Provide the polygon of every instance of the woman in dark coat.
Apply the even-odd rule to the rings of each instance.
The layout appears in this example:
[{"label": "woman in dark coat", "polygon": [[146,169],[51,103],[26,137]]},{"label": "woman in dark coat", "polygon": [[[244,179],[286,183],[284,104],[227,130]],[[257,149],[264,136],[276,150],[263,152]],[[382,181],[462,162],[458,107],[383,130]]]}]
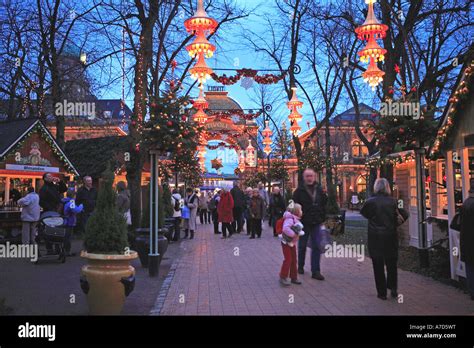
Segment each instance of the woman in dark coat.
[{"label": "woman in dark coat", "polygon": [[[391,297],[398,297],[397,288],[397,272],[398,250],[398,241],[397,226],[402,223],[408,218],[409,214],[403,209],[398,208],[397,201],[392,197],[388,181],[383,178],[375,180],[374,189],[374,195],[367,200],[361,210],[361,214],[369,220],[368,229],[368,244],[369,254],[372,260],[377,291],[378,298],[385,300],[387,299],[387,289],[391,289]],[[387,269],[387,275],[385,275],[385,266]]]},{"label": "woman in dark coat", "polygon": [[281,218],[282,218],[284,213],[286,209],[286,205],[283,196],[280,191],[279,187],[275,186],[273,189],[272,195],[270,197],[270,213],[271,219],[273,226],[273,233],[274,237],[278,237],[278,235],[276,231],[276,221]]},{"label": "woman in dark coat", "polygon": [[474,179],[470,179],[470,187],[469,196],[463,203],[461,210],[460,246],[461,252],[460,254],[461,261],[465,262],[468,288],[471,296],[471,300],[474,300],[474,227]]}]

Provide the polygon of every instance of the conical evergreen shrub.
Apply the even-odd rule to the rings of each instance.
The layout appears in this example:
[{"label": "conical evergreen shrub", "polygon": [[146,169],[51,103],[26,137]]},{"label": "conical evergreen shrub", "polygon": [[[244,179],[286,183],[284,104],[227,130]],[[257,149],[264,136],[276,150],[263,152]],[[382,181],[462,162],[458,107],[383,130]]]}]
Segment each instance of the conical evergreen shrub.
[{"label": "conical evergreen shrub", "polygon": [[93,213],[88,220],[85,233],[84,246],[88,253],[109,254],[124,254],[128,246],[127,229],[126,221],[123,215],[119,213],[116,207],[116,194],[113,188],[114,174],[109,168],[103,173],[103,184],[99,191],[96,207]]}]

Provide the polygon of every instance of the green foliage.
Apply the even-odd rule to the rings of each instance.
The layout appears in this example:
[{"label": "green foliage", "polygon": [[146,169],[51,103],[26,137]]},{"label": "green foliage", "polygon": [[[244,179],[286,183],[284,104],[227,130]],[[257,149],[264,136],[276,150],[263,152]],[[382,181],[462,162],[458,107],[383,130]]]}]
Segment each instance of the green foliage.
[{"label": "green foliage", "polygon": [[[381,117],[375,128],[375,134],[378,139],[382,154],[387,154],[395,152],[399,152],[417,148],[421,142],[422,146],[428,144],[435,138],[437,127],[437,123],[434,118],[434,108],[429,109],[422,108],[418,119],[406,116],[387,116]],[[403,103],[418,103],[415,93],[411,93],[397,100],[386,100],[393,104],[404,105]]]},{"label": "green foliage", "polygon": [[270,168],[269,175],[272,180],[277,181],[285,182],[285,185],[289,180],[289,176],[288,171],[283,160],[275,159],[274,158],[271,162]]},{"label": "green foliage", "polygon": [[95,210],[87,222],[84,243],[85,248],[89,253],[110,254],[123,254],[127,246],[128,248],[127,225],[124,216],[119,213],[116,207],[116,194],[113,188],[114,174],[108,167],[103,176],[103,184],[99,192]]},{"label": "green foliage", "polygon": [[336,190],[334,185],[331,185],[328,189],[328,202],[327,200],[326,210],[327,214],[338,214],[340,213],[340,209],[337,203],[336,194]]},{"label": "green foliage", "polygon": [[326,159],[322,153],[322,149],[315,144],[311,142],[305,146],[302,150],[302,154],[299,160],[299,170],[302,171],[307,168],[311,168],[316,172],[320,172],[326,165]]},{"label": "green foliage", "polygon": [[245,187],[249,187],[256,188],[259,182],[263,182],[265,185],[267,182],[267,176],[262,172],[253,173],[255,172],[248,173],[250,172],[245,172],[246,174],[243,181]]}]

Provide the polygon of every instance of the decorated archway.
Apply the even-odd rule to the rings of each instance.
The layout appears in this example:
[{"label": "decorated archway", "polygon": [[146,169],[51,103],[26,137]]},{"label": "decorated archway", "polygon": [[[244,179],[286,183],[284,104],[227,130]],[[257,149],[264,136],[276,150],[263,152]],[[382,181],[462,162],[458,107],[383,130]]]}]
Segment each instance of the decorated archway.
[{"label": "decorated archway", "polygon": [[[194,107],[199,110],[192,116],[197,122],[201,121],[202,127],[201,135],[199,140],[198,155],[202,171],[206,172],[206,157],[208,150],[227,149],[234,150],[238,159],[238,167],[235,171],[236,173],[254,169],[256,164],[249,152],[255,151],[258,130],[258,126],[255,121],[256,117],[260,116],[261,112],[245,112],[237,102],[229,96],[224,86],[209,86],[206,92],[200,92],[200,96],[194,101]],[[204,123],[199,109],[201,107],[206,108],[205,117]]]}]

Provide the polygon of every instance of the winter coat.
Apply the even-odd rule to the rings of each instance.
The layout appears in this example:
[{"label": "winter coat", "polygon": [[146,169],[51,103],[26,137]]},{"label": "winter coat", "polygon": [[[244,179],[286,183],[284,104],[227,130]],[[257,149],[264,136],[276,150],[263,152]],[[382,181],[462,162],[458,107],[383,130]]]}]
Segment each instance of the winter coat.
[{"label": "winter coat", "polygon": [[315,184],[316,196],[314,202],[312,197],[304,185],[299,186],[293,193],[293,201],[301,205],[303,213],[301,221],[307,230],[312,230],[314,226],[319,225],[326,220],[326,213],[327,195],[323,191],[319,184]]},{"label": "winter coat", "polygon": [[263,219],[263,218],[265,214],[265,205],[264,200],[260,197],[262,196],[254,196],[250,198],[249,209],[249,214],[250,218],[255,219]]},{"label": "winter coat", "polygon": [[283,238],[281,243],[289,245],[291,247],[295,246],[295,245],[299,238],[299,234],[296,233],[291,227],[300,222],[300,218],[297,216],[287,211],[283,214],[283,216],[284,220],[282,230],[282,234],[283,234],[291,238],[292,238],[291,242],[287,242]]},{"label": "winter coat", "polygon": [[199,196],[199,209],[202,210],[206,211],[208,208],[208,199],[206,195],[202,196]]},{"label": "winter coat", "polygon": [[35,222],[39,221],[40,215],[40,206],[39,204],[40,198],[38,194],[34,192],[30,192],[24,197],[18,200],[18,205],[22,207],[21,216],[21,220],[25,222]]},{"label": "winter coat", "polygon": [[172,195],[172,199],[173,213],[172,217],[174,218],[181,217],[181,210],[180,208],[177,212],[174,208],[176,203],[174,202],[178,201],[180,204],[181,207],[184,203],[183,201],[182,203],[182,198],[180,194],[179,193],[175,193],[173,194]]},{"label": "winter coat", "polygon": [[125,214],[130,208],[130,194],[128,190],[123,190],[118,193],[117,198],[117,207],[118,211],[122,214]]},{"label": "winter coat", "polygon": [[269,201],[269,196],[268,191],[264,188],[260,189],[259,188],[259,193],[264,202],[266,208],[268,206],[270,202]]},{"label": "winter coat", "polygon": [[76,226],[77,218],[77,214],[82,212],[83,210],[83,206],[82,204],[78,205],[77,206],[75,200],[67,197],[62,200],[62,202],[64,205],[63,213],[64,217],[64,226],[71,227],[72,227]]},{"label": "winter coat", "polygon": [[286,208],[283,196],[280,194],[272,194],[270,198],[270,215],[278,219],[283,216],[286,209]]},{"label": "winter coat", "polygon": [[188,224],[187,227],[191,230],[196,230],[196,222],[197,210],[199,202],[199,197],[194,193],[191,194],[184,199],[184,204],[189,208],[190,212],[190,216],[188,220]]},{"label": "winter coat", "polygon": [[398,256],[398,251],[397,216],[397,209],[406,220],[409,215],[405,210],[397,208],[397,200],[388,195],[384,194],[376,194],[368,199],[367,199],[360,211],[363,216],[369,220],[368,229],[368,244],[369,254],[371,258],[378,257],[387,257],[394,258]]},{"label": "winter coat", "polygon": [[83,204],[84,208],[83,212],[88,215],[90,214],[94,211],[96,203],[97,197],[97,191],[93,186],[91,189],[87,189],[84,185],[83,187],[79,188],[76,197],[76,203],[79,204]]},{"label": "winter coat", "polygon": [[474,194],[470,192],[470,197],[466,200],[464,202],[461,209],[461,224],[460,237],[461,261],[465,262],[473,268],[474,268],[474,202]]},{"label": "winter coat", "polygon": [[39,192],[40,205],[43,209],[43,212],[52,211],[57,212],[60,207],[62,196],[63,193],[67,191],[67,185],[61,181],[57,183],[47,182],[44,183]]},{"label": "winter coat", "polygon": [[221,193],[219,201],[217,205],[218,218],[218,222],[225,223],[231,223],[233,220],[233,213],[234,203],[233,198],[230,192],[224,192],[222,193]]},{"label": "winter coat", "polygon": [[234,201],[234,207],[237,208],[241,208],[241,209],[245,208],[245,195],[243,191],[238,187],[233,187],[230,191],[231,194]]}]

